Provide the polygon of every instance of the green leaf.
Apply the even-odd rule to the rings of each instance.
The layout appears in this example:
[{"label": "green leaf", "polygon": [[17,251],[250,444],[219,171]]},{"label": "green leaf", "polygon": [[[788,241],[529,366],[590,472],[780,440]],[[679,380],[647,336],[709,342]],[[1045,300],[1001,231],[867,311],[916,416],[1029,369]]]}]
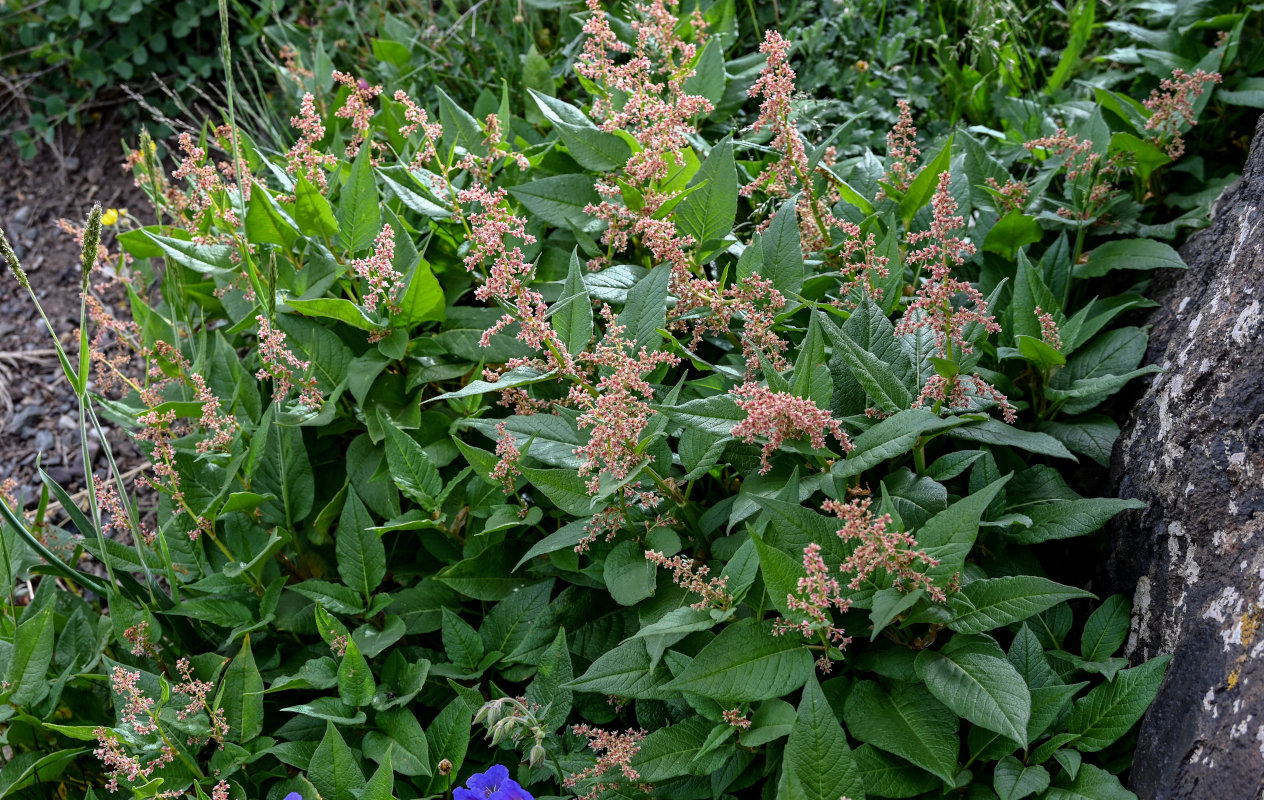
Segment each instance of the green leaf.
[{"label": "green leaf", "polygon": [[[1154,170],[1172,161],[1166,152],[1147,139],[1143,139],[1126,132],[1117,132],[1112,134],[1110,142],[1110,152],[1115,153],[1127,153],[1131,158],[1133,167],[1139,180],[1143,182],[1147,182]],[[1217,95],[1223,100],[1223,94]]]},{"label": "green leaf", "polygon": [[1092,414],[1077,417],[1064,421],[1045,421],[1037,424],[1038,431],[1056,438],[1072,451],[1089,457],[1104,467],[1109,467],[1113,446],[1120,433],[1119,425],[1111,418],[1102,414]]},{"label": "green leaf", "polygon": [[391,752],[389,749],[381,758],[380,765],[368,782],[358,795],[359,800],[393,800],[394,776],[395,769],[392,764]]},{"label": "green leaf", "polygon": [[631,541],[622,541],[605,557],[603,567],[603,579],[612,597],[617,603],[627,606],[633,605],[653,595],[656,584],[656,567],[644,557],[645,547]]},{"label": "green leaf", "polygon": [[653,405],[654,410],[665,414],[674,422],[706,434],[727,437],[737,423],[747,418],[747,413],[737,406],[732,395],[726,394],[719,394],[704,398],[697,398],[678,405]]},{"label": "green leaf", "polygon": [[442,637],[445,651],[450,661],[466,672],[475,672],[484,655],[484,645],[482,639],[474,628],[445,606],[442,611],[443,620]]},{"label": "green leaf", "polygon": [[577,247],[571,254],[567,277],[562,290],[561,298],[550,308],[549,313],[552,326],[570,354],[577,355],[586,349],[593,335],[593,313],[591,301],[586,287],[583,281],[583,269]]},{"label": "green leaf", "polygon": [[[802,291],[804,271],[804,256],[800,237],[796,206],[794,200],[786,200],[778,210],[768,227],[759,237],[759,251],[762,255],[762,263],[757,271],[761,278],[771,281],[774,287],[784,295],[789,296],[798,294]],[[748,273],[740,277],[749,277]]]},{"label": "green leaf", "polygon": [[343,739],[332,721],[327,721],[326,733],[313,754],[307,772],[307,778],[318,791],[323,800],[358,800],[358,790],[365,788],[366,782],[353,752]]},{"label": "green leaf", "polygon": [[1074,456],[1057,440],[1045,434],[1020,429],[992,418],[981,421],[975,421],[955,427],[948,435],[955,438],[988,444],[1012,446],[1037,454],[1076,460]]},{"label": "green leaf", "polygon": [[864,797],[865,789],[842,728],[816,680],[811,677],[805,686],[785,752],[785,768],[790,770],[805,800],[836,800],[844,796],[854,799]]},{"label": "green leaf", "polygon": [[993,785],[1000,800],[1020,800],[1047,788],[1050,781],[1049,772],[1040,765],[1026,766],[1013,756],[1007,756],[997,763],[994,774]]},{"label": "green leaf", "polygon": [[417,441],[387,421],[383,426],[386,437],[386,452],[392,480],[403,493],[430,512],[438,507],[437,498],[443,489],[442,481],[436,468]]},{"label": "green leaf", "polygon": [[392,327],[412,328],[426,321],[442,321],[445,316],[446,300],[442,287],[435,276],[429,263],[425,259],[420,259],[409,275],[407,286],[400,300],[400,311],[392,316]]},{"label": "green leaf", "polygon": [[653,666],[644,639],[634,639],[623,643],[599,656],[583,675],[563,686],[581,692],[588,692],[623,697],[660,699],[664,694],[661,687],[672,677],[664,664]]},{"label": "green leaf", "polygon": [[1021,745],[1026,742],[1026,732],[1031,712],[1031,696],[1027,685],[993,640],[980,636],[957,635],[940,651],[925,650],[918,654],[915,665],[918,674],[932,693],[951,710],[975,724],[1001,734]]},{"label": "green leaf", "polygon": [[1070,10],[1070,30],[1066,45],[1061,54],[1058,62],[1046,85],[1046,92],[1051,94],[1063,86],[1066,82],[1082,64],[1082,56],[1092,34],[1097,0],[1078,0]]},{"label": "green leaf", "polygon": [[473,558],[464,559],[441,571],[435,578],[465,596],[484,601],[499,601],[517,591],[529,581],[525,576],[514,575],[510,566],[512,559],[511,553],[504,546],[495,546],[486,548]]},{"label": "green leaf", "polygon": [[368,529],[373,527],[373,519],[353,488],[348,487],[342,515],[337,524],[336,548],[337,554],[337,571],[344,583],[359,592],[367,600],[386,575],[387,567],[387,551],[378,535]]},{"label": "green leaf", "polygon": [[1093,752],[1103,749],[1118,740],[1140,719],[1156,696],[1171,656],[1163,656],[1146,662],[1134,668],[1120,671],[1114,679],[1095,688],[1086,696],[1075,703],[1066,731],[1079,737],[1071,745],[1083,752]]},{"label": "green leaf", "polygon": [[851,440],[854,447],[846,459],[836,461],[831,471],[837,478],[847,478],[861,473],[889,459],[904,455],[910,451],[922,435],[948,429],[953,429],[963,424],[963,420],[955,418],[940,418],[929,409],[922,407],[903,410],[883,420]]},{"label": "green leaf", "polygon": [[1112,498],[1083,498],[1074,500],[1057,500],[1047,503],[1024,508],[1023,513],[1031,519],[1031,525],[1025,528],[1017,527],[1010,529],[1006,536],[1008,540],[1020,544],[1031,544],[1086,535],[1094,532],[1122,510],[1145,508],[1143,501]]},{"label": "green leaf", "polygon": [[888,412],[897,412],[907,409],[912,401],[909,391],[888,364],[854,342],[827,317],[824,312],[817,312],[817,316],[833,344],[835,353],[839,355],[868,395],[879,407]]},{"label": "green leaf", "polygon": [[452,765],[453,774],[459,773],[469,746],[473,715],[464,699],[458,696],[447,705],[426,730],[431,760],[431,768],[433,776],[431,784],[432,788],[426,795],[438,795],[447,791],[438,787],[448,785],[448,778],[439,775],[436,768],[440,761],[447,759]]},{"label": "green leaf", "polygon": [[1074,276],[1081,279],[1099,277],[1117,269],[1141,270],[1145,271],[1163,268],[1185,269],[1186,265],[1177,251],[1169,245],[1148,239],[1125,239],[1110,241],[1100,245],[1091,252],[1086,263],[1074,265]]},{"label": "green leaf", "polygon": [[1014,259],[1017,252],[1026,245],[1038,242],[1043,238],[1043,231],[1035,218],[1016,210],[1008,213],[997,222],[988,232],[983,245],[983,250],[996,253],[1008,260]]},{"label": "green leaf", "polygon": [[888,798],[906,798],[917,797],[932,791],[941,785],[939,779],[904,759],[867,744],[863,744],[852,752],[861,776],[867,795]]},{"label": "green leaf", "polygon": [[977,538],[980,520],[992,501],[1010,479],[1011,475],[1007,475],[965,498],[956,502],[930,519],[916,534],[917,544],[931,557],[939,560],[939,565],[928,569],[926,575],[946,581],[963,569],[965,558]]},{"label": "green leaf", "polygon": [[553,642],[540,658],[535,677],[528,686],[525,695],[528,702],[548,709],[543,721],[548,729],[553,729],[565,724],[572,706],[573,691],[566,686],[574,679],[570,654],[564,629],[560,628]]},{"label": "green leaf", "polygon": [[905,230],[909,228],[911,221],[918,211],[929,203],[938,186],[939,175],[949,169],[953,139],[951,134],[940,150],[921,170],[913,180],[904,196],[899,202],[901,218],[905,221]]},{"label": "green leaf", "polygon": [[672,266],[666,262],[656,267],[643,279],[639,281],[629,290],[627,301],[617,319],[617,324],[625,327],[625,334],[637,349],[644,347],[654,351],[662,338],[658,331],[666,325],[667,298]]},{"label": "green leaf", "polygon": [[371,162],[373,147],[361,147],[354,161],[349,176],[341,188],[338,211],[339,243],[349,252],[359,252],[370,248],[382,227],[378,191]]},{"label": "green leaf", "polygon": [[933,774],[949,785],[953,785],[958,771],[957,756],[960,744],[956,735],[959,717],[942,704],[922,684],[904,684],[889,694],[877,683],[863,680],[855,686],[845,702],[844,717],[848,731],[856,738],[873,746],[902,757]]},{"label": "green leaf", "polygon": [[802,643],[789,636],[776,637],[771,634],[769,626],[760,624],[753,620],[743,620],[729,626],[710,642],[668,686],[673,690],[690,692],[725,702],[755,701],[783,696],[801,687],[812,675],[813,658]]},{"label": "green leaf", "polygon": [[347,637],[346,649],[340,661],[338,669],[338,681],[339,697],[342,702],[353,708],[368,706],[372,700],[377,687],[371,670],[353,637]]},{"label": "green leaf", "polygon": [[284,302],[293,310],[305,316],[332,319],[342,322],[364,331],[377,331],[383,327],[381,321],[368,316],[362,307],[344,298],[321,297],[306,300],[294,298],[286,298]]},{"label": "green leaf", "polygon": [[[706,160],[689,183],[689,187],[698,187],[680,202],[673,216],[680,231],[692,237],[698,248],[708,242],[718,242],[729,234],[735,222],[739,187],[731,140],[726,138],[712,148]],[[718,52],[718,48],[708,48]]]},{"label": "green leaf", "polygon": [[1019,353],[1028,361],[1041,370],[1048,370],[1054,367],[1065,365],[1067,359],[1059,351],[1041,339],[1029,336],[1020,335],[1015,338]]},{"label": "green leaf", "polygon": [[706,720],[695,716],[679,724],[662,727],[650,733],[641,743],[638,751],[631,761],[631,767],[640,773],[642,780],[659,782],[689,773],[691,766],[706,741],[713,724]]},{"label": "green leaf", "polygon": [[556,505],[568,514],[575,516],[590,516],[593,499],[588,493],[586,481],[571,469],[539,469],[519,466],[519,470],[525,479],[538,489]]},{"label": "green leaf", "polygon": [[[435,91],[438,96],[440,117],[443,128],[445,142],[449,148],[459,146],[468,153],[478,156],[488,156],[488,151],[484,141],[484,133],[477,120],[452,99],[442,88],[436,86]],[[501,120],[507,125],[509,120]]]},{"label": "green leaf", "polygon": [[[36,783],[50,784],[57,781],[66,768],[78,758],[89,751],[85,749],[63,749],[55,752],[47,753],[36,750],[17,753],[5,764],[5,768],[0,772],[0,799],[27,796],[22,790]],[[90,788],[84,800],[94,800]],[[65,726],[45,725],[50,728],[57,729]]]},{"label": "green leaf", "polygon": [[516,387],[528,385],[546,380],[554,375],[554,371],[546,372],[540,372],[532,367],[521,366],[503,374],[494,382],[481,379],[476,379],[460,389],[442,394],[430,399],[428,402],[447,399],[458,399]]},{"label": "green leaf", "polygon": [[949,598],[949,605],[957,615],[947,625],[954,630],[964,634],[980,633],[1021,621],[1065,600],[1093,596],[1090,592],[1057,583],[1042,577],[1027,575],[1019,575],[972,581],[960,591]]},{"label": "green leaf", "polygon": [[18,624],[13,645],[13,653],[8,665],[6,681],[14,687],[8,701],[20,707],[34,706],[48,695],[49,683],[46,674],[53,658],[55,645],[55,629],[52,609],[46,609]]},{"label": "green leaf", "polygon": [[1130,630],[1131,604],[1126,595],[1116,594],[1107,598],[1090,616],[1085,624],[1081,638],[1081,655],[1085,660],[1095,662],[1104,661],[1115,654],[1127,639]]},{"label": "green leaf", "polygon": [[1136,800],[1137,796],[1132,792],[1124,788],[1118,777],[1100,768],[1090,764],[1083,764],[1068,787],[1052,787],[1042,796],[1042,800]]},{"label": "green leaf", "polygon": [[270,192],[256,181],[251,188],[251,194],[245,222],[245,227],[248,240],[253,244],[264,243],[274,244],[283,247],[291,247],[299,232],[291,219],[280,209],[276,206]]},{"label": "green leaf", "polygon": [[308,236],[330,239],[339,232],[339,224],[334,215],[332,207],[329,202],[321,193],[305,176],[299,173],[296,186],[295,219],[301,231]]},{"label": "green leaf", "polygon": [[225,720],[229,728],[229,740],[240,743],[250,742],[262,733],[264,708],[263,697],[264,686],[252,653],[249,633],[244,637],[241,649],[225,671],[215,705],[224,711]]},{"label": "green leaf", "polygon": [[200,244],[180,239],[157,235],[146,231],[146,236],[160,247],[166,257],[179,264],[197,272],[208,275],[215,275],[226,278],[234,278],[238,275],[231,258],[234,248],[228,245],[208,244]]},{"label": "green leaf", "polygon": [[545,95],[533,89],[528,89],[546,119],[552,123],[571,155],[582,167],[599,172],[609,172],[624,165],[631,153],[625,141],[617,135],[600,130],[576,107],[559,99]]},{"label": "green leaf", "polygon": [[412,711],[406,708],[394,708],[377,714],[375,721],[378,730],[366,733],[363,750],[366,756],[384,766],[390,765],[394,771],[410,776],[431,776],[429,748],[425,733]]},{"label": "green leaf", "polygon": [[584,210],[587,206],[600,204],[601,198],[596,191],[591,177],[583,174],[564,174],[544,178],[510,187],[510,194],[536,217],[556,227],[586,230],[594,218]]}]

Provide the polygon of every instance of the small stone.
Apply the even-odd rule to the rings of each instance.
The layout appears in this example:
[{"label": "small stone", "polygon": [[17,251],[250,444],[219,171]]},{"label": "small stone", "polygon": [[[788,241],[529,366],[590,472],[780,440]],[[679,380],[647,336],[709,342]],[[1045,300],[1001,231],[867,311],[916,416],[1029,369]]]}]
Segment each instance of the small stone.
[{"label": "small stone", "polygon": [[53,445],[54,441],[54,437],[51,431],[45,430],[40,430],[35,434],[33,447],[36,452],[41,452],[49,450]]},{"label": "small stone", "polygon": [[64,414],[58,418],[57,425],[59,429],[69,431],[77,431],[79,426],[78,421],[68,414]]}]

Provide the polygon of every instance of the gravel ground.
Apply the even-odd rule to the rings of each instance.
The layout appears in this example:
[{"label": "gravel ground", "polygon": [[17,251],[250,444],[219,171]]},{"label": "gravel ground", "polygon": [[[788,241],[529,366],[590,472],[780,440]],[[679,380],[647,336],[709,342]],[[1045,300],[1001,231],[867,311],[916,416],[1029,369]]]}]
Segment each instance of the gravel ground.
[{"label": "gravel ground", "polygon": [[[11,241],[53,327],[74,362],[79,321],[81,272],[79,246],[55,224],[60,217],[82,225],[94,201],[107,208],[127,208],[131,214],[147,221],[152,215],[143,193],[134,186],[130,174],[122,171],[123,141],[134,138],[135,127],[108,116],[78,136],[69,132],[30,161],[23,161],[10,141],[0,141],[0,224]],[[39,480],[35,464],[38,455],[47,474],[72,493],[85,488],[75,398],[52,349],[52,342],[30,298],[5,269],[0,278],[0,482],[12,477],[17,483],[15,494],[28,504],[38,498]],[[106,435],[123,470],[139,464],[139,456],[124,431],[106,427]],[[89,449],[94,469],[103,475],[106,462],[95,432],[90,434]],[[105,297],[106,304],[121,312],[119,297]]]}]

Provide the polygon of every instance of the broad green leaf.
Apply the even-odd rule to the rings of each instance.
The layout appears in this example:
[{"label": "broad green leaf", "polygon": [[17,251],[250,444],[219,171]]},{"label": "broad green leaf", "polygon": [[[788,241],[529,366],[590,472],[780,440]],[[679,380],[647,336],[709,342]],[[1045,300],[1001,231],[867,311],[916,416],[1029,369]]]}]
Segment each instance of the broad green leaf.
[{"label": "broad green leaf", "polygon": [[921,796],[941,786],[940,779],[904,759],[876,748],[869,744],[863,744],[852,752],[867,795],[888,798],[909,798]]},{"label": "broad green leaf", "polygon": [[1069,9],[1070,21],[1070,30],[1066,45],[1061,54],[1054,70],[1047,82],[1045,91],[1051,94],[1060,89],[1082,64],[1082,55],[1090,39],[1094,26],[1094,19],[1097,0],[1079,0]]},{"label": "broad green leaf", "polygon": [[737,406],[732,396],[727,393],[704,398],[697,398],[678,405],[671,406],[655,405],[654,410],[665,414],[675,422],[691,429],[715,436],[729,436],[737,423],[747,418],[747,413]]},{"label": "broad green leaf", "polygon": [[527,701],[548,709],[544,719],[546,726],[551,729],[564,725],[571,711],[573,692],[566,686],[574,679],[570,654],[564,629],[559,628],[556,637],[540,659],[535,677],[527,688],[525,696]]},{"label": "broad green leaf", "polygon": [[347,637],[345,649],[338,666],[338,687],[340,700],[352,709],[370,705],[375,693],[376,685],[372,672],[364,656],[360,651],[356,641],[351,637]]},{"label": "broad green leaf", "polygon": [[334,725],[333,721],[328,721],[323,739],[313,754],[307,772],[307,778],[320,793],[322,800],[358,800],[358,791],[365,787],[366,781],[354,754]]},{"label": "broad green leaf", "polygon": [[501,545],[486,548],[475,557],[462,560],[440,571],[436,576],[437,580],[465,596],[484,601],[499,601],[517,591],[530,581],[523,575],[515,575],[511,567],[513,554]]},{"label": "broad green leaf", "polygon": [[1047,503],[1024,508],[1023,513],[1031,519],[1032,524],[1028,527],[1013,527],[1006,535],[1010,541],[1020,544],[1031,544],[1058,539],[1063,539],[1086,535],[1097,530],[1115,515],[1125,510],[1144,508],[1146,504],[1137,500],[1110,498],[1082,498],[1075,500],[1057,500]]},{"label": "broad green leaf", "polygon": [[1078,416],[1067,420],[1044,421],[1037,424],[1037,430],[1057,439],[1073,452],[1088,456],[1104,467],[1109,466],[1113,446],[1120,433],[1119,424],[1103,413]]},{"label": "broad green leaf", "polygon": [[584,674],[563,686],[577,691],[636,698],[660,698],[664,697],[663,686],[672,676],[663,663],[652,668],[650,655],[643,639],[634,639],[619,645],[598,657]]},{"label": "broad green leaf", "polygon": [[[445,145],[449,148],[460,147],[467,153],[478,156],[488,156],[488,151],[484,141],[484,133],[477,120],[466,111],[441,88],[436,85],[435,90],[439,100],[440,121],[443,127]],[[507,124],[509,120],[501,120]]]},{"label": "broad green leaf", "polygon": [[978,534],[980,520],[992,501],[1012,476],[1007,475],[965,498],[956,502],[930,519],[916,534],[918,546],[924,549],[928,556],[939,560],[939,564],[927,570],[927,576],[945,581],[964,568],[965,558],[973,546]]},{"label": "broad green leaf", "polygon": [[1087,262],[1074,266],[1074,276],[1081,279],[1099,277],[1117,269],[1141,270],[1146,271],[1163,268],[1183,269],[1187,266],[1177,251],[1169,245],[1148,239],[1124,239],[1110,241],[1098,246],[1090,253]]},{"label": "broad green leaf", "polygon": [[[22,790],[36,783],[52,784],[57,781],[68,766],[89,751],[85,749],[63,749],[51,753],[40,750],[20,752],[12,756],[0,771],[0,800],[4,798],[27,796]],[[84,800],[93,800],[90,788]],[[56,729],[64,726],[51,725],[46,727]]]},{"label": "broad green leaf", "polygon": [[[785,296],[798,295],[802,290],[804,271],[804,261],[795,202],[787,199],[780,207],[766,230],[760,235],[759,242],[762,264],[754,270],[762,278],[772,282],[773,286]],[[740,277],[748,277],[747,273]]]},{"label": "broad green leaf", "polygon": [[248,240],[253,244],[264,243],[274,244],[283,247],[290,247],[300,232],[285,212],[276,206],[269,191],[256,181],[252,186],[245,224],[245,228]]},{"label": "broad green leaf", "polygon": [[434,275],[430,265],[426,260],[420,259],[407,278],[408,283],[399,301],[400,311],[392,316],[392,327],[412,328],[426,321],[444,320],[446,301],[442,287]]},{"label": "broad green leaf", "polygon": [[55,629],[52,609],[46,609],[26,619],[17,627],[12,656],[8,664],[7,681],[14,689],[7,700],[15,705],[23,707],[33,706],[48,695],[49,683],[46,674],[54,656],[55,638]]},{"label": "broad green leaf", "polygon": [[544,116],[555,126],[561,139],[574,159],[584,168],[600,172],[607,172],[623,166],[631,154],[628,145],[617,135],[600,130],[576,107],[559,99],[542,94],[532,89],[528,89]]},{"label": "broad green leaf", "polygon": [[663,263],[653,269],[648,276],[629,289],[627,301],[617,319],[617,324],[625,328],[624,336],[638,349],[644,347],[654,351],[661,339],[658,329],[665,327],[668,291],[671,273],[671,264]]},{"label": "broad green leaf", "polygon": [[362,307],[344,298],[321,297],[307,300],[286,297],[285,303],[294,311],[304,316],[337,320],[364,331],[377,331],[383,327],[381,321],[369,316]]},{"label": "broad green leaf", "polygon": [[1135,800],[1138,796],[1124,787],[1117,776],[1091,764],[1083,764],[1069,786],[1053,786],[1042,796],[1042,800]]},{"label": "broad green leaf", "polygon": [[577,173],[552,176],[511,187],[510,192],[532,215],[554,226],[565,229],[571,227],[584,231],[594,218],[584,210],[587,206],[600,204],[601,198],[595,190],[591,177]]},{"label": "broad green leaf", "polygon": [[448,760],[452,765],[454,775],[459,772],[464,761],[471,737],[473,715],[464,699],[458,696],[445,707],[426,730],[431,763],[432,778],[430,795],[437,795],[447,791],[438,787],[448,785],[448,778],[439,775],[437,767],[442,760]]},{"label": "broad green leaf", "polygon": [[799,688],[811,677],[813,658],[801,642],[790,636],[774,637],[768,626],[759,624],[752,619],[731,624],[705,647],[669,686],[671,690],[685,691],[727,702],[753,701],[782,696]]},{"label": "broad green leaf", "polygon": [[410,776],[431,776],[429,748],[425,733],[413,712],[406,708],[394,708],[377,714],[375,721],[378,730],[366,733],[364,740],[364,752],[367,757],[384,766],[388,764],[397,772]]},{"label": "broad green leaf", "polygon": [[[674,213],[674,218],[680,231],[692,237],[697,246],[722,239],[730,233],[736,217],[739,187],[731,140],[726,138],[712,148],[706,160],[688,185],[697,188],[680,202]],[[718,48],[709,47],[706,49],[718,52]]]},{"label": "broad green leaf", "polygon": [[531,367],[521,366],[503,374],[495,381],[489,381],[482,379],[476,379],[460,389],[439,395],[426,402],[433,402],[439,400],[464,398],[531,384],[546,380],[554,375],[554,371],[546,372],[541,372]]},{"label": "broad green leaf", "polygon": [[928,408],[914,408],[901,411],[883,420],[851,440],[854,447],[847,458],[836,461],[831,471],[837,478],[847,478],[861,473],[889,459],[904,455],[910,451],[922,435],[955,428],[963,424],[963,420],[955,418],[940,418]]},{"label": "broad green leaf", "polygon": [[1043,238],[1043,231],[1035,218],[1016,210],[1008,213],[997,222],[988,232],[983,245],[985,251],[997,253],[1008,260],[1012,260],[1020,249],[1026,245],[1038,242]]},{"label": "broad green leaf", "polygon": [[953,785],[958,771],[957,756],[960,745],[957,735],[959,717],[942,704],[922,684],[908,684],[899,686],[889,694],[877,683],[864,680],[855,686],[845,702],[844,717],[848,732],[861,741],[904,758],[938,777],[948,785]]},{"label": "broad green leaf", "polygon": [[386,437],[386,453],[392,480],[404,494],[427,510],[434,510],[438,504],[436,500],[443,488],[442,481],[436,468],[424,451],[414,438],[388,422],[383,425]]},{"label": "broad green leaf", "polygon": [[1057,440],[1045,434],[1020,429],[993,418],[977,421],[955,427],[947,435],[956,438],[988,444],[1016,447],[1036,454],[1069,459],[1075,461],[1075,457]]},{"label": "broad green leaf", "polygon": [[1090,616],[1085,624],[1081,638],[1081,656],[1088,661],[1104,661],[1115,654],[1127,639],[1130,630],[1131,604],[1126,595],[1116,594],[1108,597]]},{"label": "broad green leaf", "polygon": [[1041,765],[1026,766],[1013,756],[1007,756],[996,764],[993,780],[993,786],[997,793],[999,800],[1020,800],[1042,791],[1048,787],[1050,779],[1049,772]]},{"label": "broad green leaf", "polygon": [[240,650],[225,671],[216,701],[217,706],[224,711],[224,717],[229,729],[229,740],[240,743],[250,742],[262,733],[264,708],[263,698],[264,686],[253,656],[250,643],[250,636],[246,635]]},{"label": "broad green leaf", "polygon": [[785,768],[791,770],[806,800],[836,800],[844,796],[855,799],[865,797],[865,788],[840,723],[816,680],[810,677],[803,692],[785,752]]},{"label": "broad green leaf", "polygon": [[556,505],[568,514],[575,516],[590,515],[594,499],[589,495],[585,479],[580,477],[575,471],[566,469],[539,469],[519,466],[519,470],[525,479],[538,489]]},{"label": "broad green leaf", "polygon": [[359,800],[393,800],[394,776],[395,770],[392,763],[391,750],[388,750],[382,757],[378,768],[358,795]]},{"label": "broad green leaf", "polygon": [[179,264],[202,274],[219,276],[225,278],[236,278],[238,270],[233,264],[231,256],[235,249],[231,245],[209,244],[201,244],[170,237],[157,235],[146,231],[146,236],[161,249],[166,257]]},{"label": "broad green leaf", "polygon": [[549,310],[551,324],[569,353],[575,356],[586,349],[593,335],[593,313],[591,301],[583,280],[584,268],[579,259],[578,248],[571,253],[566,281],[563,287],[561,297]]},{"label": "broad green leaf", "polygon": [[856,379],[879,408],[889,412],[898,412],[907,409],[912,400],[908,390],[889,365],[854,342],[822,312],[818,312],[817,316],[833,344],[834,352],[841,357]]},{"label": "broad green leaf", "polygon": [[484,655],[484,645],[482,639],[474,628],[446,607],[442,609],[443,619],[442,638],[445,651],[450,661],[466,672],[475,672]]},{"label": "broad green leaf", "polygon": [[303,234],[329,240],[339,232],[339,224],[334,215],[331,204],[311,182],[300,172],[296,183],[295,220]]},{"label": "broad green leaf", "polygon": [[949,605],[957,615],[947,625],[954,630],[964,634],[980,633],[1021,621],[1065,600],[1093,596],[1090,592],[1056,583],[1045,578],[1031,575],[1020,575],[972,581],[949,598]]},{"label": "broad green leaf", "polygon": [[639,772],[643,780],[660,782],[673,777],[689,774],[691,767],[714,724],[695,715],[680,724],[662,727],[650,733],[642,742],[638,751],[631,761],[631,766]]},{"label": "broad green leaf", "polygon": [[612,598],[621,605],[631,606],[651,596],[656,587],[656,569],[654,564],[645,558],[645,546],[631,541],[622,541],[606,556],[603,565],[603,578]]},{"label": "broad green leaf", "polygon": [[371,162],[373,147],[363,146],[354,161],[348,177],[341,189],[338,212],[339,242],[349,252],[358,252],[371,248],[382,227],[378,192]]},{"label": "broad green leaf", "polygon": [[1071,745],[1082,752],[1094,752],[1109,746],[1125,734],[1143,715],[1155,697],[1162,682],[1170,656],[1161,656],[1130,669],[1120,671],[1114,680],[1100,685],[1076,702],[1066,731],[1079,737]]},{"label": "broad green leaf", "polygon": [[986,637],[957,635],[941,650],[925,650],[918,654],[915,664],[919,676],[934,695],[955,713],[978,725],[1001,734],[1019,744],[1024,743],[1031,712],[1031,697],[1027,685],[994,641]]}]

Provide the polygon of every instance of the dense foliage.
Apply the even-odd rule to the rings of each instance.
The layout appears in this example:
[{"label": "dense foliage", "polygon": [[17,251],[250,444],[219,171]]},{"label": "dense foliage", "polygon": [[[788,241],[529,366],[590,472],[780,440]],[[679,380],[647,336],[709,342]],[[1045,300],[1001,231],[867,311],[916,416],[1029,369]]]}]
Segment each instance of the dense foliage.
[{"label": "dense foliage", "polygon": [[[1166,238],[1203,220],[1222,176],[1180,159],[1194,119],[1237,73],[1246,13],[1208,18],[1223,35],[1138,97],[1100,85],[1068,89],[1085,45],[1052,72],[987,70],[986,102],[918,130],[920,112],[889,82],[889,132],[804,134],[788,39],[770,29],[754,44],[732,0],[685,8],[657,0],[611,13],[594,0],[576,23],[565,76],[530,38],[520,78],[471,101],[436,88],[428,111],[388,41],[369,77],[342,71],[294,41],[275,100],[294,94],[293,130],[284,146],[246,102],[174,145],[180,163],[168,177],[148,137],[128,159],[159,213],[158,226],[98,210],[84,228],[85,316],[78,360],[62,356],[87,428],[107,418],[133,429],[151,465],[141,487],[98,477],[84,510],[53,482],[31,514],[2,503],[0,573],[35,590],[0,616],[0,716],[11,751],[0,794],[37,795],[59,781],[76,793],[349,800],[453,796],[629,798],[1123,798],[1131,730],[1156,693],[1167,660],[1127,665],[1128,601],[1050,579],[1045,557],[1072,548],[1133,502],[1083,495],[1080,470],[1106,464],[1119,428],[1101,406],[1142,373],[1148,331],[1125,323],[1152,269],[1183,266]],[[99,298],[103,282],[122,285],[132,321],[117,319]],[[1207,186],[1184,201],[1170,196],[1167,180],[1179,169]]]}]

